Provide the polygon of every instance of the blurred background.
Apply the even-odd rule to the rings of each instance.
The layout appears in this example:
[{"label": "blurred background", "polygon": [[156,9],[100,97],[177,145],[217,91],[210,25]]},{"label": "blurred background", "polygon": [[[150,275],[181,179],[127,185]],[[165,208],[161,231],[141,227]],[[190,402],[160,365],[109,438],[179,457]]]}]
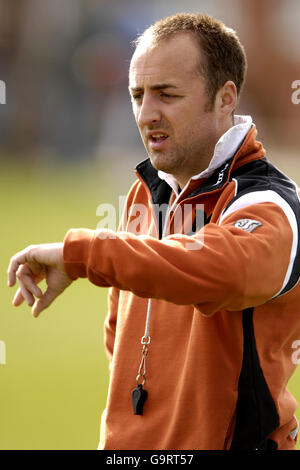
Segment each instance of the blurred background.
[{"label": "blurred background", "polygon": [[[237,31],[248,57],[248,75],[237,114],[251,114],[258,129],[258,137],[264,144],[269,158],[299,184],[300,106],[292,103],[292,83],[300,78],[299,32],[300,0],[163,0],[113,0],[0,0],[0,78],[6,85],[5,104],[0,104],[0,191],[2,243],[0,249],[0,339],[6,350],[5,364],[0,364],[0,449],[94,449],[98,446],[100,416],[105,404],[108,380],[108,367],[102,342],[107,290],[97,288],[84,280],[74,284],[38,319],[33,319],[29,308],[23,305],[17,309],[10,306],[15,290],[6,288],[6,270],[11,256],[29,244],[60,241],[70,227],[97,227],[96,208],[102,202],[118,205],[119,195],[125,195],[134,179],[134,166],[146,156],[132,114],[127,88],[128,67],[132,53],[131,41],[157,19],[180,11],[209,13]],[[288,388],[300,401],[300,374],[297,370]]]}]

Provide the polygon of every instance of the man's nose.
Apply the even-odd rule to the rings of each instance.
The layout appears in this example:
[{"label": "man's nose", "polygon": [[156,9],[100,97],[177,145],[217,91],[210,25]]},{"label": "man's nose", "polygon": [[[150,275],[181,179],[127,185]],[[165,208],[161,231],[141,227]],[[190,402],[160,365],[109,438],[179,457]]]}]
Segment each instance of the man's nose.
[{"label": "man's nose", "polygon": [[139,108],[137,114],[137,122],[139,127],[150,126],[155,123],[159,122],[161,119],[161,111],[159,105],[158,100],[154,97],[145,93],[143,98],[142,103]]}]

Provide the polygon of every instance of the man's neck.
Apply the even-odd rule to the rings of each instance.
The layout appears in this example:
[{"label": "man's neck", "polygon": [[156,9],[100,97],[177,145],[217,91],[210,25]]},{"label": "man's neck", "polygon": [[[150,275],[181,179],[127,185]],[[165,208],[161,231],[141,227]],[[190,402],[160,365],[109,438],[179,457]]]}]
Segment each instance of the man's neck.
[{"label": "man's neck", "polygon": [[[213,156],[208,159],[207,164],[204,164],[202,168],[195,169],[195,171],[190,174],[173,174],[168,176],[162,172],[159,172],[159,176],[167,181],[170,186],[178,193],[178,185],[181,191],[193,176],[196,179],[209,177],[215,169],[219,167],[224,161],[233,155],[241,143],[252,124],[252,120],[250,116],[245,116],[235,115],[233,125],[229,126],[220,137],[211,153]],[[239,127],[232,133],[231,128],[237,126]]]}]

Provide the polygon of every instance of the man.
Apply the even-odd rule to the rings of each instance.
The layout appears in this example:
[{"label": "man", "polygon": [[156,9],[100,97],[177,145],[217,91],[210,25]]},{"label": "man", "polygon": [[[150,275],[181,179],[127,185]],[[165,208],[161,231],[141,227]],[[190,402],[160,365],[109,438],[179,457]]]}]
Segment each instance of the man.
[{"label": "man", "polygon": [[[100,449],[294,449],[297,433],[296,402],[285,387],[295,368],[292,345],[300,336],[299,233],[300,209],[296,185],[267,161],[262,144],[256,140],[256,129],[249,116],[234,116],[246,69],[245,53],[235,33],[220,22],[205,15],[179,14],[157,22],[139,38],[130,64],[129,85],[134,115],[149,157],[136,167],[137,179],[129,192],[120,231],[104,230],[69,230],[63,243],[32,246],[12,257],[8,273],[9,285],[13,285],[18,277],[19,287],[13,302],[17,306],[25,299],[37,317],[74,279],[85,277],[98,286],[109,287],[109,311],[105,324],[105,343],[111,366],[111,373],[107,406],[102,418]],[[37,284],[46,275],[48,288],[43,295]]]}]

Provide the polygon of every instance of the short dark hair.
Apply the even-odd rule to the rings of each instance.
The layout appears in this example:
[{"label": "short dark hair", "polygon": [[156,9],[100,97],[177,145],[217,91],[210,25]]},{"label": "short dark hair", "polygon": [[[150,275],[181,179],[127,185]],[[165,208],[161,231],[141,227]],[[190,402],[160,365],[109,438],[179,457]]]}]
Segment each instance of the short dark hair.
[{"label": "short dark hair", "polygon": [[205,81],[208,98],[208,108],[213,107],[217,91],[229,80],[233,81],[236,85],[238,98],[239,97],[244,83],[247,67],[247,61],[245,51],[235,31],[229,28],[222,22],[206,14],[198,14],[178,13],[158,21],[145,30],[136,40],[134,45],[138,46],[146,36],[150,36],[154,43],[158,43],[162,40],[167,39],[176,34],[186,32],[192,33],[200,46],[201,52],[204,60],[199,65],[199,70]]}]

